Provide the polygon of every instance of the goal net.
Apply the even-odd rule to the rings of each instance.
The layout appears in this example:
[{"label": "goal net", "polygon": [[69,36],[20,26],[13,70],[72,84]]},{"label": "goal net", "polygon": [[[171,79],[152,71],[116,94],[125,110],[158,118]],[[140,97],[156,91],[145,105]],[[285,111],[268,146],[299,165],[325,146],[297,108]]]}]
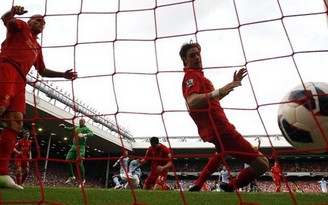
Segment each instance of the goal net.
[{"label": "goal net", "polygon": [[[204,1],[182,0],[145,0],[141,1],[125,0],[74,0],[70,1],[56,0],[25,1],[21,0],[1,0],[0,5],[0,13],[4,13],[14,5],[24,6],[28,13],[17,17],[26,21],[33,14],[45,15],[46,26],[38,40],[42,48],[46,66],[51,69],[63,71],[71,68],[78,73],[78,78],[73,81],[47,78],[43,78],[32,68],[29,75],[33,82],[26,88],[35,96],[39,95],[42,83],[65,95],[73,103],[69,111],[65,110],[67,106],[63,102],[59,107],[72,114],[73,118],[63,119],[77,125],[75,119],[83,116],[93,120],[102,119],[114,126],[122,147],[126,147],[124,134],[137,140],[160,135],[170,148],[175,146],[175,140],[190,136],[198,136],[197,127],[189,116],[181,90],[183,74],[183,65],[178,53],[182,44],[190,41],[197,42],[202,46],[202,62],[205,75],[214,83],[214,87],[218,88],[232,81],[234,71],[246,67],[249,75],[243,80],[243,85],[221,102],[229,120],[242,135],[265,135],[262,146],[275,150],[276,142],[270,136],[281,133],[277,123],[277,111],[282,98],[288,90],[304,82],[326,82],[328,74],[328,59],[327,0],[300,0],[296,2],[291,0],[208,0]],[[272,151],[268,156],[270,162],[276,160],[276,152]],[[204,143],[198,139],[189,144],[203,147]],[[4,26],[0,30],[1,39],[5,39],[6,30]],[[198,158],[197,154],[187,153],[187,157]],[[293,192],[286,185],[285,190],[293,197]],[[81,111],[81,107],[87,108],[88,112]],[[30,124],[32,118],[25,121]],[[252,140],[253,146],[258,143]]]}]

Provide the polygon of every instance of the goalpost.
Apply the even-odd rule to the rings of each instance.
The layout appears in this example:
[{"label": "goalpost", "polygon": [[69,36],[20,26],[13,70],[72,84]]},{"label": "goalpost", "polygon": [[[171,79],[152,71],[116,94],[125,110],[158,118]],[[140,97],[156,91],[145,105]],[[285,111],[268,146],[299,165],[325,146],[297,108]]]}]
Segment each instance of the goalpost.
[{"label": "goalpost", "polygon": [[[204,71],[217,88],[231,81],[234,71],[242,67],[247,67],[248,75],[243,82],[243,86],[237,88],[235,92],[221,102],[228,118],[243,135],[265,135],[267,143],[261,145],[271,149],[268,155],[271,165],[280,153],[276,148],[279,142],[272,140],[269,136],[280,132],[277,123],[277,110],[282,96],[291,88],[305,81],[325,81],[328,75],[328,32],[326,28],[327,8],[328,1],[317,0],[305,1],[308,5],[292,3],[288,1],[261,0],[257,1],[218,0],[198,1],[191,0],[143,1],[100,1],[86,0],[61,2],[53,0],[31,2],[7,0],[3,2],[1,13],[7,10],[14,4],[24,4],[29,14],[18,17],[24,19],[38,12],[45,16],[46,28],[38,40],[43,48],[44,59],[47,67],[60,69],[73,68],[80,76],[74,81],[56,80],[41,78],[35,72],[29,73],[39,81],[53,84],[62,88],[67,96],[77,104],[88,104],[92,113],[89,118],[94,120],[103,117],[112,124],[124,148],[124,133],[129,136],[140,137],[161,136],[165,138],[165,145],[174,149],[174,140],[188,136],[198,136],[197,130],[188,113],[181,91],[183,72],[183,65],[179,56],[179,50],[182,44],[190,41],[199,42],[202,47],[202,52]],[[298,204],[287,180],[282,189],[289,192],[294,204]],[[74,119],[86,114],[73,105]],[[133,188],[132,195],[136,204],[139,203]],[[84,204],[88,203],[84,189],[80,189],[85,199]],[[200,157],[193,153],[188,153],[188,157]],[[196,143],[204,147],[204,142],[188,142]],[[3,32],[0,37],[6,37]],[[242,203],[242,198],[237,199]]]}]

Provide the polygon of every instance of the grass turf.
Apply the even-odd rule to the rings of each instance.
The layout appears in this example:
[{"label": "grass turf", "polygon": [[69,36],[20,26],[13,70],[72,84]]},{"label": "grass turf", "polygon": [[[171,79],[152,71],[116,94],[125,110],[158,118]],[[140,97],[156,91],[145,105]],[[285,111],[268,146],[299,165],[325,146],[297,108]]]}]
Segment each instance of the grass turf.
[{"label": "grass turf", "polygon": [[125,204],[146,205],[203,205],[213,205],[220,204],[225,205],[248,204],[275,205],[299,204],[301,205],[328,204],[328,194],[318,193],[294,193],[295,201],[293,201],[289,193],[240,193],[239,197],[237,193],[211,192],[183,192],[183,195],[178,191],[162,191],[140,190],[135,190],[135,199],[132,190],[117,190],[111,189],[85,188],[85,198],[81,188],[74,187],[70,188],[66,187],[44,187],[44,194],[42,194],[40,187],[32,187],[27,187],[23,190],[1,189],[0,192],[0,204],[54,204],[81,205],[85,204],[96,205],[121,205]]}]

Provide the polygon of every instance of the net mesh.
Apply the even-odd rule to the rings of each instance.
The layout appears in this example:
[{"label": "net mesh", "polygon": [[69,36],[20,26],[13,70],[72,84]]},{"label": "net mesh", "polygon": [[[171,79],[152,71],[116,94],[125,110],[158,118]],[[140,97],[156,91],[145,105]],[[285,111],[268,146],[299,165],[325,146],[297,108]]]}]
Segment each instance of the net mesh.
[{"label": "net mesh", "polygon": [[[243,86],[237,89],[238,94],[233,94],[221,103],[228,117],[240,132],[245,135],[266,135],[268,141],[267,146],[272,146],[272,153],[267,157],[276,161],[281,152],[275,148],[275,142],[268,136],[279,133],[276,121],[279,103],[286,90],[307,81],[326,81],[327,49],[327,2],[319,0],[295,2],[288,0],[275,1],[271,0],[255,0],[193,1],[165,0],[137,2],[133,1],[105,1],[80,0],[70,1],[47,0],[32,2],[6,0],[1,2],[1,13],[15,4],[25,6],[29,14],[19,17],[27,21],[29,15],[40,13],[46,17],[46,28],[39,38],[47,67],[52,68],[73,68],[80,76],[74,81],[41,78],[34,70],[29,73],[31,83],[27,89],[33,96],[35,111],[33,117],[24,119],[25,123],[42,121],[56,122],[56,118],[39,117],[38,112],[40,95],[55,98],[58,92],[65,95],[67,99],[57,100],[57,106],[73,116],[62,116],[61,118],[77,126],[76,119],[83,116],[94,121],[110,124],[119,138],[124,149],[126,137],[164,136],[169,148],[173,147],[172,137],[198,136],[196,128],[188,115],[181,92],[181,82],[183,75],[182,63],[178,53],[182,44],[191,40],[201,44],[204,71],[210,80],[219,86],[231,81],[235,70],[246,67],[248,71],[247,79],[243,81]],[[38,162],[66,162],[59,159],[45,157],[38,148],[34,159],[36,176],[39,183],[41,195],[40,201],[34,203],[58,204],[45,200],[44,186]],[[294,203],[297,203],[286,178],[283,179]],[[32,126],[35,139],[35,146],[39,147],[36,126]],[[197,158],[199,155],[188,153],[177,157]],[[115,160],[116,158],[91,158],[87,160]],[[139,203],[133,188],[132,195],[135,205]],[[88,203],[87,196],[82,187],[84,205]],[[237,191],[240,204],[257,204],[243,202],[242,198]],[[79,159],[75,164],[80,179]],[[181,191],[182,202],[187,204]],[[71,99],[73,106],[66,106]],[[5,31],[1,31],[4,39]],[[177,170],[173,167],[175,175]]]}]

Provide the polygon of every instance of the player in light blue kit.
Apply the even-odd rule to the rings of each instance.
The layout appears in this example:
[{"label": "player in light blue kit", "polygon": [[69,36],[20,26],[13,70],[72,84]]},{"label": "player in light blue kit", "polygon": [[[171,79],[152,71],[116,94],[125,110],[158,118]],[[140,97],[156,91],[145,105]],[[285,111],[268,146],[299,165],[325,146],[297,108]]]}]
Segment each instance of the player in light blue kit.
[{"label": "player in light blue kit", "polygon": [[[140,188],[140,178],[142,173],[141,170],[140,166],[141,166],[136,159],[134,159],[130,162],[129,167],[129,172],[128,177],[130,178],[133,188]],[[126,182],[126,185],[125,183],[124,188],[130,188],[129,182],[127,177],[125,175],[124,177],[120,177],[122,178],[122,182]]]},{"label": "player in light blue kit", "polygon": [[113,167],[116,167],[119,163],[120,165],[120,174],[116,175],[114,175],[112,179],[115,184],[115,185],[114,189],[118,189],[123,188],[123,185],[121,183],[123,177],[127,178],[126,177],[127,175],[125,171],[126,169],[128,172],[129,157],[127,156],[129,151],[125,150],[125,154],[118,159],[114,164]]},{"label": "player in light blue kit", "polygon": [[320,183],[321,187],[323,193],[327,193],[327,182],[326,179],[325,181],[323,177],[320,181],[317,181]]},{"label": "player in light blue kit", "polygon": [[220,173],[221,179],[221,183],[229,184],[228,183],[230,182],[228,170],[227,171],[226,166],[223,166],[223,168]]}]

